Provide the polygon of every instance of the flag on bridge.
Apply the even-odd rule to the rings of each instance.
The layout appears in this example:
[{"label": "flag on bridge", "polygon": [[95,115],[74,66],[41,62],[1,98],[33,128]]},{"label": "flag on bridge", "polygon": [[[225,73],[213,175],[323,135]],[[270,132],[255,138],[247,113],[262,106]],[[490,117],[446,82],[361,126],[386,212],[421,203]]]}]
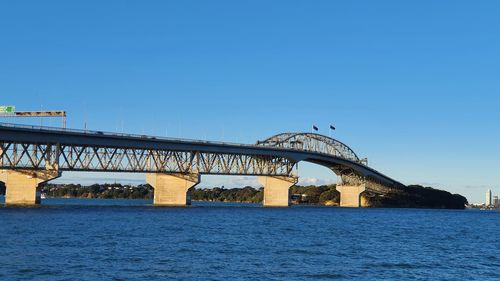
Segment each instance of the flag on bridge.
[{"label": "flag on bridge", "polygon": [[312,127],[314,131],[318,131],[319,130],[317,126],[315,125],[312,126]]},{"label": "flag on bridge", "polygon": [[332,125],[330,125],[330,129],[332,130],[336,130],[336,128]]}]

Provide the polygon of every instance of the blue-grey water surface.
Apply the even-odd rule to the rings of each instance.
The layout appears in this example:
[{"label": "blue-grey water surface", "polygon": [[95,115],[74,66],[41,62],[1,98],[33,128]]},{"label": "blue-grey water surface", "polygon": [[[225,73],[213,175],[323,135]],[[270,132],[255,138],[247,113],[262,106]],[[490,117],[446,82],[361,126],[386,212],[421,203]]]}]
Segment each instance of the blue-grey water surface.
[{"label": "blue-grey water surface", "polygon": [[194,206],[185,208],[153,208],[150,201],[144,200],[46,199],[40,207],[32,208],[0,207],[0,280],[270,280],[500,280],[500,213],[493,211],[394,209],[351,209],[319,207],[263,208],[258,205],[194,202]]}]

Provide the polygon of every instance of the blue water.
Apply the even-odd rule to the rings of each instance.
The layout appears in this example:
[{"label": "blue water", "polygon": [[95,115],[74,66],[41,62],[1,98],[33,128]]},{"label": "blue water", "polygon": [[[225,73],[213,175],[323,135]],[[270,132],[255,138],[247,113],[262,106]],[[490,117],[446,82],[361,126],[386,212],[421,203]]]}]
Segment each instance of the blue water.
[{"label": "blue water", "polygon": [[33,208],[0,208],[0,280],[281,280],[500,280],[500,211],[475,211],[395,209],[348,209],[321,207],[295,207],[284,209],[263,208],[258,205],[193,202],[195,206],[184,208],[159,208],[151,206],[150,200],[46,199],[41,207]]}]

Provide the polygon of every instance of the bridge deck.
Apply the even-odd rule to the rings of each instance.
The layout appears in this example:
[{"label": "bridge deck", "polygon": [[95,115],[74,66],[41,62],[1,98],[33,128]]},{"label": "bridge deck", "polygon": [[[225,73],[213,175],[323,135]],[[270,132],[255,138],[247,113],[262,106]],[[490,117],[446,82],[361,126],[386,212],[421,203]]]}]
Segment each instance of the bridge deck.
[{"label": "bridge deck", "polygon": [[[184,151],[219,154],[248,155],[271,157],[282,157],[294,162],[306,161],[319,164],[330,168],[334,165],[343,165],[357,171],[360,175],[373,178],[391,185],[402,185],[402,184],[383,174],[363,164],[332,155],[314,151],[257,145],[183,139],[169,138],[141,135],[136,135],[83,130],[78,130],[46,127],[26,126],[0,123],[0,143],[37,144],[53,144],[71,146],[83,146],[113,148],[142,149],[161,151]],[[16,167],[1,167],[6,169]]]}]

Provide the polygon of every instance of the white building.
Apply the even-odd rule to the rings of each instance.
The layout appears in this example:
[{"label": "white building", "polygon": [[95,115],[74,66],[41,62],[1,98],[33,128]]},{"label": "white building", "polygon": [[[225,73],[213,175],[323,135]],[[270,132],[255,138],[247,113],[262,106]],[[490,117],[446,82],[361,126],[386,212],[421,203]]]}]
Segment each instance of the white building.
[{"label": "white building", "polygon": [[492,193],[491,189],[488,189],[487,193],[486,194],[486,198],[485,207],[491,207],[492,205]]}]

